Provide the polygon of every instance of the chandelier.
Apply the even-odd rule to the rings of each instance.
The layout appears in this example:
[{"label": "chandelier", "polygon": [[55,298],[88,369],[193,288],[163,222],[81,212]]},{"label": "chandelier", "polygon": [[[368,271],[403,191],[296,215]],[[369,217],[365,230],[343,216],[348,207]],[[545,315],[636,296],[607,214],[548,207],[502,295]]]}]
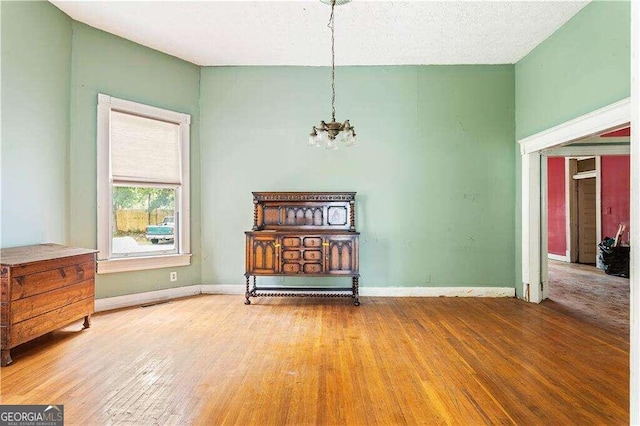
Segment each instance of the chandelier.
[{"label": "chandelier", "polygon": [[337,149],[340,142],[346,146],[353,146],[356,142],[356,135],[354,127],[351,126],[348,119],[344,123],[336,122],[335,115],[335,102],[336,98],[335,91],[335,41],[334,18],[334,11],[336,4],[340,5],[346,3],[351,0],[320,0],[324,3],[331,4],[331,15],[327,26],[331,31],[332,78],[331,82],[332,94],[332,120],[328,123],[322,120],[320,126],[314,126],[309,136],[309,146],[314,146],[319,147],[324,146],[328,149]]}]

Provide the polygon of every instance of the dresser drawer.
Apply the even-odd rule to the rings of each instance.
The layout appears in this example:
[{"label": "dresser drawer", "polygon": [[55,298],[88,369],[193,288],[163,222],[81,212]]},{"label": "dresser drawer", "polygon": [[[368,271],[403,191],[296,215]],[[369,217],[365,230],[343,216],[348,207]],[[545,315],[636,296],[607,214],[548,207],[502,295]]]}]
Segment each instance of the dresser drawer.
[{"label": "dresser drawer", "polygon": [[91,261],[86,263],[63,266],[52,270],[40,272],[11,279],[12,288],[11,293],[12,300],[15,300],[36,295],[60,288],[75,284],[82,281],[93,279],[95,274],[95,262]]},{"label": "dresser drawer", "polygon": [[89,298],[93,300],[94,296],[94,284],[92,280],[84,281],[68,286],[30,297],[21,298],[12,303],[11,316],[10,321],[14,324],[56,309],[61,308],[76,302]]},{"label": "dresser drawer", "polygon": [[90,262],[95,262],[95,254],[92,253],[86,254],[70,256],[65,256],[60,258],[41,261],[15,266],[11,268],[11,274],[13,278],[20,276],[28,275],[40,272],[52,270],[78,264]]},{"label": "dresser drawer", "polygon": [[48,333],[87,315],[93,313],[94,307],[94,299],[85,299],[57,309],[36,317],[25,320],[12,326],[12,331],[7,342],[10,347],[14,347],[18,345]]}]

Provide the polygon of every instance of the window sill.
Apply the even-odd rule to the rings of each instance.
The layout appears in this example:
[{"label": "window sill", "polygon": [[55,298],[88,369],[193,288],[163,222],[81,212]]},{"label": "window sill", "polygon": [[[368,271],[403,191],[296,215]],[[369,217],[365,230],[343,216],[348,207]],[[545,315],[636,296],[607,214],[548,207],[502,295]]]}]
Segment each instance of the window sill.
[{"label": "window sill", "polygon": [[172,254],[174,255],[154,256],[146,257],[124,258],[101,260],[97,260],[97,274],[103,274],[155,269],[190,265],[191,254]]}]

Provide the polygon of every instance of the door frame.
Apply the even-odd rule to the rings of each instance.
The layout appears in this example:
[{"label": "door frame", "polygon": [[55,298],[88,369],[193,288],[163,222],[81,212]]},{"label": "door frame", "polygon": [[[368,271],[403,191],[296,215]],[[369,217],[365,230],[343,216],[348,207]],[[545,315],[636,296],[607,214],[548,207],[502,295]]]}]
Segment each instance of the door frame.
[{"label": "door frame", "polygon": [[631,260],[630,269],[630,424],[640,424],[640,284],[640,254],[636,249],[640,243],[640,193],[638,189],[640,185],[640,45],[638,41],[640,37],[640,3],[631,1],[631,8],[631,147],[631,161],[630,178],[631,182],[630,219]]},{"label": "door frame", "polygon": [[[546,232],[542,232],[546,217],[542,210],[546,203],[543,199],[546,176],[541,172],[546,171],[546,161],[543,161],[543,156],[575,155],[610,155],[614,152],[621,154],[629,154],[630,150],[628,146],[601,147],[573,147],[565,146],[571,142],[608,131],[619,129],[628,126],[631,120],[631,98],[627,98],[518,141],[521,154],[522,224],[522,294],[524,300],[535,303],[543,301],[544,266],[542,260],[546,261],[547,255]],[[638,158],[632,155],[631,168],[638,167]],[[639,196],[632,191],[632,204],[634,203],[633,198]]]},{"label": "door frame", "polygon": [[578,202],[576,206],[576,225],[578,230],[570,237],[577,243],[577,255],[579,263],[592,263],[590,262],[585,262],[581,257],[582,246],[581,229],[581,223],[580,218],[581,212],[584,212],[584,208],[580,195],[581,190],[580,186],[583,181],[588,181],[592,179],[594,194],[594,202],[589,204],[588,208],[593,210],[594,220],[596,224],[593,236],[593,246],[589,249],[594,251],[594,260],[593,265],[597,264],[597,254],[598,250],[597,246],[601,239],[600,236],[601,232],[600,225],[600,217],[597,213],[601,208],[598,198],[599,182],[595,172],[586,175],[590,177],[581,177],[580,179],[572,178],[575,182],[575,187],[578,192]]},{"label": "door frame", "polygon": [[[596,244],[596,253],[598,244],[602,239],[602,217],[601,156],[597,155],[593,157],[595,161],[595,167],[593,172],[578,174],[576,169],[578,158],[574,157],[565,157],[565,203],[566,237],[567,250],[565,261],[573,263],[577,262],[579,248],[578,233],[576,227],[578,223],[578,207],[576,191],[580,180],[577,176],[584,178],[595,178],[595,196]],[[629,154],[628,148],[624,156]]]}]

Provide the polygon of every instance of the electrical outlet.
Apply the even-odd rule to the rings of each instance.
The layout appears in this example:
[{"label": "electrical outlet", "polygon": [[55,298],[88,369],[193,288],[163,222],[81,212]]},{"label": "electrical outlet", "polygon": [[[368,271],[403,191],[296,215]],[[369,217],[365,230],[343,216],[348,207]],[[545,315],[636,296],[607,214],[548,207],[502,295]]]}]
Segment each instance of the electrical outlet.
[{"label": "electrical outlet", "polygon": [[425,284],[427,284],[431,283],[431,275],[429,274],[426,275]]},{"label": "electrical outlet", "polygon": [[170,271],[170,281],[173,282],[177,281],[177,273],[176,271],[172,271],[171,273]]}]

